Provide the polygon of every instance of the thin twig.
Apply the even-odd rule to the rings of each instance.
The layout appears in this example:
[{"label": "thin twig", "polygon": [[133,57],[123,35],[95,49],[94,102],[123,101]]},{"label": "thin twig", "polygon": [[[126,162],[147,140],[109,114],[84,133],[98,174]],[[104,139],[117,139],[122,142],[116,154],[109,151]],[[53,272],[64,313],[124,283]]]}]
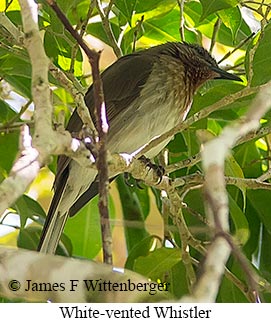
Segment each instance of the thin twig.
[{"label": "thin twig", "polygon": [[221,19],[219,18],[217,18],[216,22],[215,22],[212,35],[211,40],[209,51],[211,54],[213,50],[215,45],[218,32],[220,28],[221,23]]},{"label": "thin twig", "polygon": [[180,27],[179,29],[181,41],[185,41],[185,35],[184,30],[185,26],[184,11],[184,0],[177,0],[178,6],[179,4],[180,14]]},{"label": "thin twig", "polygon": [[110,11],[111,11],[114,4],[115,0],[110,0],[107,7],[105,8],[104,12],[106,17],[109,18]]},{"label": "thin twig", "polygon": [[14,116],[14,117],[7,121],[4,125],[5,128],[8,128],[16,122],[23,115],[29,107],[32,102],[32,100],[28,100],[28,102],[24,105],[22,107],[19,113]]},{"label": "thin twig", "polygon": [[252,38],[255,34],[256,33],[251,33],[248,37],[243,40],[231,51],[230,51],[223,56],[218,62],[218,64],[219,64],[232,55],[235,51],[239,49]]},{"label": "thin twig", "polygon": [[132,52],[135,52],[136,50],[136,43],[138,39],[138,34],[139,32],[142,28],[143,23],[144,19],[144,15],[142,15],[141,19],[137,21],[136,26],[133,37],[133,41]]},{"label": "thin twig", "polygon": [[106,15],[102,7],[100,0],[96,0],[96,7],[98,11],[101,18],[103,27],[106,34],[110,43],[111,47],[113,48],[114,52],[118,58],[122,56],[123,55],[122,52],[121,48],[118,45],[118,43],[113,32],[110,22],[108,18],[108,15]]}]

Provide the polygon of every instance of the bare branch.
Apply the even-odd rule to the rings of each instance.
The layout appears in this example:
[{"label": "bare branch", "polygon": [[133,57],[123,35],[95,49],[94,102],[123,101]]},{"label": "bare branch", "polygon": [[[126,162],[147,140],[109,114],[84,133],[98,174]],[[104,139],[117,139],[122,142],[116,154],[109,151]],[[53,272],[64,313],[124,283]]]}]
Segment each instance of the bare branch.
[{"label": "bare branch", "polygon": [[220,136],[206,143],[203,152],[203,167],[205,171],[205,182],[204,186],[206,199],[205,203],[206,207],[206,211],[210,224],[214,229],[214,239],[209,248],[203,265],[202,274],[196,284],[189,300],[211,302],[215,300],[226,263],[231,252],[232,247],[227,238],[229,227],[228,213],[229,212],[227,192],[225,186],[226,184],[224,174],[224,162],[230,149],[232,148],[239,138],[256,129],[260,126],[259,122],[261,118],[271,107],[271,84],[263,88],[255,99],[246,115],[224,129]]},{"label": "bare branch", "polygon": [[121,48],[119,47],[113,32],[109,19],[109,15],[111,8],[113,4],[113,1],[110,1],[109,5],[107,8],[106,12],[104,11],[101,3],[100,0],[95,0],[96,2],[96,6],[101,18],[103,27],[104,27],[104,30],[114,51],[114,52],[119,59],[123,54]]},{"label": "bare branch", "polygon": [[[136,273],[127,270],[123,273],[114,272],[110,266],[89,261],[49,255],[21,249],[8,248],[0,247],[0,295],[12,299],[21,299],[29,301],[34,301],[45,302],[49,300],[53,302],[79,302],[77,303],[86,302],[155,302],[163,300],[169,300],[170,296],[168,292],[158,289],[157,283],[149,281],[145,278]],[[46,285],[59,283],[58,288],[42,290],[32,289],[33,283],[37,284],[46,282]],[[131,292],[123,291],[130,282],[142,289]],[[101,290],[98,288],[91,288],[91,282],[96,283],[101,283]],[[151,287],[155,290],[155,295],[150,291]],[[12,291],[12,281],[15,287]],[[142,286],[147,286],[144,292]]]}]

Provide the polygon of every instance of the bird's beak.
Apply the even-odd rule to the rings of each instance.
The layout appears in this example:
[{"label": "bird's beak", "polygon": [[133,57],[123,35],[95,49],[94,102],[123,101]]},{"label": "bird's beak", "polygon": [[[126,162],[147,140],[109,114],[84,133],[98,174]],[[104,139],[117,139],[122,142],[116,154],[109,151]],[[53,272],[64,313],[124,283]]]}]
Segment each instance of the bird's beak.
[{"label": "bird's beak", "polygon": [[235,75],[227,72],[217,67],[212,66],[211,69],[218,74],[217,75],[215,78],[216,79],[226,79],[230,80],[241,81],[242,83],[242,79]]}]

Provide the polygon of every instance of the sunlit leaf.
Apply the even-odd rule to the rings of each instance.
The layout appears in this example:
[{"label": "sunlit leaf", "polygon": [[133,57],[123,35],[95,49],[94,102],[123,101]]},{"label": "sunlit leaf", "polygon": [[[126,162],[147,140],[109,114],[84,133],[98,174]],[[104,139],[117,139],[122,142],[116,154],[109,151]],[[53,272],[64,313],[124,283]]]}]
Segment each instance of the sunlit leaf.
[{"label": "sunlit leaf", "polygon": [[45,218],[46,214],[38,202],[26,195],[24,195],[17,199],[17,200],[12,207],[16,210],[19,215],[20,215],[21,227],[22,228],[25,226],[27,219],[32,219],[36,216],[43,218]]},{"label": "sunlit leaf", "polygon": [[238,7],[233,7],[235,8],[231,8],[223,10],[222,9],[219,13],[219,16],[226,27],[228,27],[231,31],[233,39],[233,41],[235,41],[237,34],[238,31],[241,25],[241,15],[240,11]]},{"label": "sunlit leaf", "polygon": [[162,248],[157,249],[145,257],[140,257],[135,261],[134,270],[139,273],[153,280],[162,279],[164,274],[169,270],[176,264],[181,260],[181,251],[178,249]]},{"label": "sunlit leaf", "polygon": [[204,19],[211,14],[216,12],[220,10],[235,7],[238,3],[240,1],[236,0],[218,0],[220,1],[214,0],[200,0],[203,10],[201,18],[202,21]]},{"label": "sunlit leaf", "polygon": [[264,30],[263,36],[259,38],[259,42],[257,47],[255,53],[252,64],[253,64],[253,72],[252,85],[255,86],[263,84],[267,82],[271,79],[271,51],[270,47],[271,37],[271,24],[268,24]]}]

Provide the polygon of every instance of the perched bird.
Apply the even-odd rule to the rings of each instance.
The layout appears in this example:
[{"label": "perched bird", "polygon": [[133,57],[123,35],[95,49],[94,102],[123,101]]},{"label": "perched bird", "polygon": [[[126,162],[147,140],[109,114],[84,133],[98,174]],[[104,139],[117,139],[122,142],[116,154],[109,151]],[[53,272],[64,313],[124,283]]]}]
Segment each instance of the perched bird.
[{"label": "perched bird", "polygon": [[[170,42],[125,56],[119,59],[102,73],[103,87],[109,125],[108,142],[108,148],[111,153],[134,153],[156,136],[163,134],[182,122],[185,118],[190,109],[195,91],[206,81],[212,79],[226,79],[240,81],[240,78],[219,68],[214,58],[201,46],[194,44],[176,42]],[[54,187],[55,191],[44,226],[38,250],[45,253],[54,253],[57,246],[67,218],[73,215],[78,211],[93,197],[97,194],[96,170],[90,170],[82,167],[75,161],[65,156],[60,156]],[[82,122],[75,109],[68,123],[67,130],[71,132],[79,132],[82,127]],[[91,85],[85,96],[85,102],[95,123],[93,87]],[[167,144],[171,139],[167,139],[144,155],[149,158],[155,157]],[[117,174],[109,174],[113,177]]]}]

